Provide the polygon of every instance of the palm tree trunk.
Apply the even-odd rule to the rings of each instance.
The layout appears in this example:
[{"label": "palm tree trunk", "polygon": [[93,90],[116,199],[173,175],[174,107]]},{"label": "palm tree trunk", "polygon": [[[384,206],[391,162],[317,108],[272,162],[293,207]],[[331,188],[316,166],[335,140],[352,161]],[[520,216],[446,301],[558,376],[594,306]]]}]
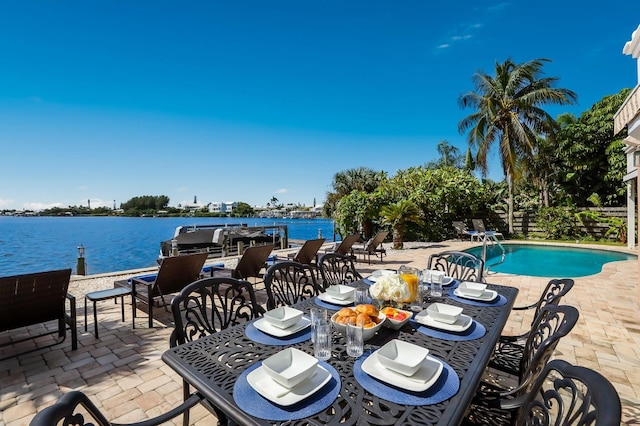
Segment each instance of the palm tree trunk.
[{"label": "palm tree trunk", "polygon": [[509,234],[512,235],[514,234],[514,228],[513,224],[514,220],[514,210],[513,179],[509,178],[508,179],[508,222]]},{"label": "palm tree trunk", "polygon": [[396,249],[402,249],[403,247],[403,238],[404,230],[400,227],[397,226],[393,228],[393,248]]}]

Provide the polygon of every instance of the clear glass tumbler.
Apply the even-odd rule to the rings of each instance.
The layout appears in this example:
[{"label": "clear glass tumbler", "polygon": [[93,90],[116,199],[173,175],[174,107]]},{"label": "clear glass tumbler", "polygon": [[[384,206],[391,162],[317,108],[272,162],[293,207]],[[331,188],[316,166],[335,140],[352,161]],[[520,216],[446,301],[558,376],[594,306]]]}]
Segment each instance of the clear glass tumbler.
[{"label": "clear glass tumbler", "polygon": [[314,337],[313,348],[314,346],[314,355],[317,359],[322,360],[327,360],[331,358],[331,344],[332,340],[331,323],[319,321],[315,326],[315,330],[312,334]]},{"label": "clear glass tumbler", "polygon": [[431,271],[431,296],[436,297],[442,297],[443,293],[443,285],[444,275],[445,275],[443,271]]},{"label": "clear glass tumbler", "polygon": [[367,287],[359,287],[355,289],[354,296],[354,302],[356,306],[360,304],[366,304],[370,303],[369,300],[369,288]]},{"label": "clear glass tumbler", "polygon": [[319,307],[313,307],[310,309],[311,325],[311,339],[314,343],[315,339],[314,333],[315,335],[316,324],[320,322],[324,323],[328,323],[328,313],[327,309]]},{"label": "clear glass tumbler", "polygon": [[363,353],[364,342],[363,335],[363,326],[362,322],[358,322],[355,318],[351,318],[346,324],[346,333],[347,351],[347,355],[354,357],[360,357]]}]

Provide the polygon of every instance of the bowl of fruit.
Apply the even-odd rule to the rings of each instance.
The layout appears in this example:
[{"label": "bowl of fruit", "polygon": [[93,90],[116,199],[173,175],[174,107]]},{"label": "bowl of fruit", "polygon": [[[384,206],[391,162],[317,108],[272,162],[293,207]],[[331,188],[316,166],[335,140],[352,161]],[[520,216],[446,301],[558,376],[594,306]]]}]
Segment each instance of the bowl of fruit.
[{"label": "bowl of fruit", "polygon": [[403,310],[397,308],[391,307],[385,307],[380,311],[385,314],[386,318],[385,323],[384,321],[383,326],[397,330],[401,328],[410,320],[412,316],[412,312]]}]

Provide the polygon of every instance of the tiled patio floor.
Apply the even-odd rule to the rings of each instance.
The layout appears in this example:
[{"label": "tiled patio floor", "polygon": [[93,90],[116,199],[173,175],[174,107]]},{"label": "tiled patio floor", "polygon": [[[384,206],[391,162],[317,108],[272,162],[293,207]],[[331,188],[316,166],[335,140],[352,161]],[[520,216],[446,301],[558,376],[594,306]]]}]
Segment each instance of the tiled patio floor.
[{"label": "tiled patio floor", "polygon": [[[121,322],[119,306],[110,301],[99,302],[100,340],[94,338],[90,316],[88,332],[84,332],[83,295],[75,294],[78,300],[79,350],[70,351],[70,339],[60,345],[0,362],[0,426],[27,425],[37,411],[51,404],[68,390],[77,389],[88,394],[109,419],[120,422],[139,421],[166,411],[182,401],[182,379],[161,361],[160,355],[167,349],[171,327],[170,315],[163,313],[153,329],[148,329],[146,313],[139,311],[135,331],[131,327],[131,315],[128,309],[125,323]],[[573,289],[562,302],[576,306],[582,315],[575,329],[559,343],[555,356],[599,371],[613,382],[622,399],[624,424],[640,425],[640,320],[638,301],[638,263],[634,261],[608,263],[600,274],[577,279]],[[425,268],[429,254],[437,251],[467,248],[469,243],[450,241],[436,244],[423,243],[414,248],[390,252],[383,264],[358,263],[357,267],[364,276],[376,268],[385,267],[395,269],[403,263]],[[487,282],[516,286],[520,289],[517,305],[536,300],[549,279],[492,273]],[[512,314],[504,332],[517,332],[528,328],[531,317]],[[191,419],[194,424],[215,424],[215,418],[206,410],[199,406],[192,410]],[[0,343],[8,336],[0,332]],[[45,343],[46,338],[41,338],[38,345]],[[28,330],[37,333],[37,326]],[[174,424],[182,424],[179,417]]]}]

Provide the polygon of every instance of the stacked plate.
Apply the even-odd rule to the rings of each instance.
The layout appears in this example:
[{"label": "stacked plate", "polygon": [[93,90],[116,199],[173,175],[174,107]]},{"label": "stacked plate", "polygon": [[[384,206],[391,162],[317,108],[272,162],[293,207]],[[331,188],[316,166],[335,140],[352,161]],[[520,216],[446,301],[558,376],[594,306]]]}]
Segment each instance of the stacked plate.
[{"label": "stacked plate", "polygon": [[494,300],[498,295],[496,291],[487,289],[485,284],[472,282],[462,281],[456,289],[454,289],[453,294],[459,297],[477,301],[490,302]]},{"label": "stacked plate", "polygon": [[289,406],[295,404],[312,395],[322,388],[332,377],[330,373],[318,363],[317,359],[306,353],[294,348],[287,348],[264,360],[261,366],[250,372],[247,376],[247,381],[252,388],[266,399],[281,406]]},{"label": "stacked plate", "polygon": [[303,312],[289,306],[285,306],[266,312],[263,317],[255,321],[254,325],[258,330],[275,337],[285,337],[296,333],[310,326],[311,322],[309,318],[303,317]]},{"label": "stacked plate", "polygon": [[466,331],[473,324],[473,319],[469,316],[462,314],[462,309],[454,306],[441,303],[433,303],[425,310],[417,314],[414,318],[415,321],[429,327],[458,333]]},{"label": "stacked plate", "polygon": [[369,375],[379,380],[402,389],[415,392],[421,392],[425,391],[435,384],[443,370],[443,363],[435,358],[428,355],[429,350],[410,343],[395,339],[369,355],[362,364],[362,370]]}]

